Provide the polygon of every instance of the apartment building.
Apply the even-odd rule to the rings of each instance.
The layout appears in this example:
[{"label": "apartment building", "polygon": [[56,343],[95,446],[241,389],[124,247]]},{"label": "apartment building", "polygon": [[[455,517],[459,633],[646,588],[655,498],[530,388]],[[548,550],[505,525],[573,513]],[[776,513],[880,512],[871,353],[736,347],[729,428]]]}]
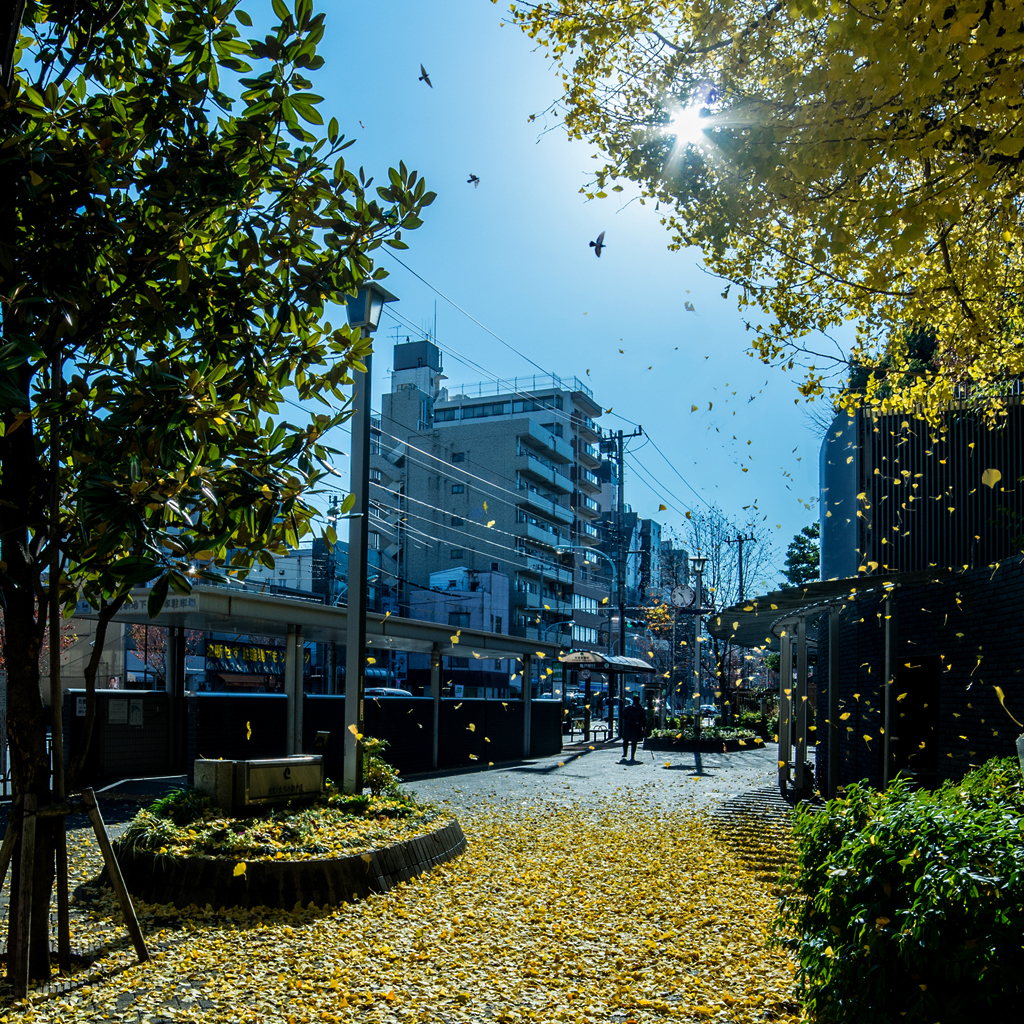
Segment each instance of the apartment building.
[{"label": "apartment building", "polygon": [[394,560],[406,611],[409,607],[409,586],[424,583],[434,573],[456,570],[504,573],[509,579],[508,631],[515,635],[560,641],[568,646],[602,649],[607,645],[608,571],[591,552],[599,548],[602,499],[608,501],[607,464],[596,447],[601,432],[595,421],[602,411],[591,390],[578,379],[544,375],[447,389],[439,349],[428,340],[395,345],[391,392],[382,396],[382,413],[371,442],[371,499],[380,506],[369,524],[381,552]]}]

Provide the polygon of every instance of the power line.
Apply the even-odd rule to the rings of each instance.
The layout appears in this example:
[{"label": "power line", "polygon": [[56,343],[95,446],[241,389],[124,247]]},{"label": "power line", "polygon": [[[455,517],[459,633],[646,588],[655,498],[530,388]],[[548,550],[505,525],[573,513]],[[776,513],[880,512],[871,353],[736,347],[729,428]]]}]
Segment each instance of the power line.
[{"label": "power line", "polygon": [[438,295],[487,333],[508,349],[545,374],[551,376],[550,371],[534,361],[525,354],[506,341],[476,318],[452,299],[437,288],[405,263],[389,249],[381,250]]}]

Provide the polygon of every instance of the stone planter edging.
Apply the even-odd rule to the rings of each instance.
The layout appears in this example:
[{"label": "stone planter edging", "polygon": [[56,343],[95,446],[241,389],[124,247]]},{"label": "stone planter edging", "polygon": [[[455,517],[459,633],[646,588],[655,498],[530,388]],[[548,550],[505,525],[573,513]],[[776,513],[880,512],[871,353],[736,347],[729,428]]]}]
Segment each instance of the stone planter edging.
[{"label": "stone planter edging", "polygon": [[452,819],[434,831],[372,851],[338,858],[314,860],[247,861],[245,874],[234,876],[237,860],[217,857],[180,858],[136,852],[116,844],[118,861],[130,894],[148,903],[171,904],[181,909],[188,906],[292,908],[309,906],[334,906],[372,893],[385,893],[398,883],[408,880],[462,854],[467,844],[458,819]]},{"label": "stone planter edging", "polygon": [[742,746],[737,738],[723,739],[677,740],[671,738],[663,739],[646,739],[644,745],[644,750],[719,753],[723,752],[723,743],[727,752],[736,752],[745,750],[760,749],[765,746],[764,741],[759,737],[744,738]]}]

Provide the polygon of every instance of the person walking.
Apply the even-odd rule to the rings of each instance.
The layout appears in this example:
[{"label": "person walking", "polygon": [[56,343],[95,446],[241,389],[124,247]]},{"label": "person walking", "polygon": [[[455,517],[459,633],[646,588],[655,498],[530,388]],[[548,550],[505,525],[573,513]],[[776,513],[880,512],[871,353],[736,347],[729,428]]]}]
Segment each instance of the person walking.
[{"label": "person walking", "polygon": [[[625,706],[622,712],[621,731],[623,754],[620,763],[634,763],[637,743],[645,738],[647,731],[647,717],[639,695],[634,695],[630,703]],[[627,748],[631,748],[629,752],[629,757],[627,761]]]}]

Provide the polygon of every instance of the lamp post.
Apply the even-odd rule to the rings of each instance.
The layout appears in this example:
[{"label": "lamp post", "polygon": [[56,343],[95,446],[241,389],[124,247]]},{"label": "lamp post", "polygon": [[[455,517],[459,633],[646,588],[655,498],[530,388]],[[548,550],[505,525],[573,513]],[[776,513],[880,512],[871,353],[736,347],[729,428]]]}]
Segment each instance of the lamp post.
[{"label": "lamp post", "polygon": [[[558,549],[559,554],[568,551],[581,551],[587,556],[594,555],[605,559],[611,568],[613,590],[618,594],[618,565],[615,559],[603,552],[584,545],[573,545],[568,547]],[[614,727],[614,702],[612,696],[614,673],[609,671],[608,675],[609,679],[607,694],[608,708],[608,719],[609,731]],[[613,648],[611,615],[609,616],[607,653],[611,655]],[[589,716],[590,696],[590,689],[588,684],[586,702]],[[623,629],[623,610],[620,606],[620,634]],[[587,740],[589,740],[589,717],[588,724],[585,730]],[[620,649],[619,654],[623,654],[624,650]]]},{"label": "lamp post", "polygon": [[[343,792],[356,793],[362,790],[361,760],[358,736],[362,735],[364,716],[365,655],[366,640],[367,548],[368,541],[371,359],[371,352],[362,359],[366,370],[356,371],[353,396],[354,414],[351,434],[350,491],[354,500],[350,513],[349,527],[345,713]],[[397,301],[397,297],[373,281],[364,284],[346,303],[349,326],[359,329],[363,338],[369,338],[377,328],[384,303]]]},{"label": "lamp post", "polygon": [[[575,624],[574,618],[562,618],[556,623],[548,623],[541,632],[541,639],[546,640],[548,636],[548,631],[553,629],[557,626],[571,626]],[[554,694],[555,684],[554,677],[551,681],[551,690]],[[562,688],[563,695],[565,691],[565,686],[563,682]]]},{"label": "lamp post", "polygon": [[696,608],[694,638],[694,656],[696,660],[695,675],[696,692],[694,696],[694,739],[698,738],[701,730],[700,709],[702,654],[700,643],[701,621],[703,610],[703,572],[708,558],[699,554],[689,558],[696,577],[695,598]]}]

